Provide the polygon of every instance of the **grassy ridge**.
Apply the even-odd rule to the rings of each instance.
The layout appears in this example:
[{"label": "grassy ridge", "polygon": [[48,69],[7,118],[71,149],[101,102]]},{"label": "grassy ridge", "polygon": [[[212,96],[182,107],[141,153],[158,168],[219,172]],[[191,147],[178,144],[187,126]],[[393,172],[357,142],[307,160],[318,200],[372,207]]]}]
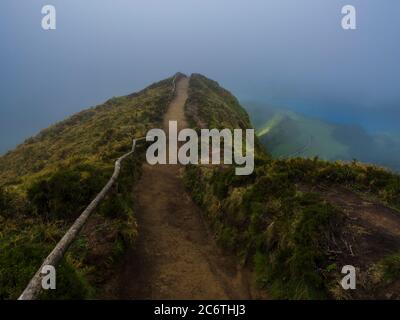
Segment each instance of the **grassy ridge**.
[{"label": "grassy ridge", "polygon": [[[400,176],[378,167],[364,165],[357,162],[347,163],[322,161],[317,158],[309,159],[294,158],[287,160],[273,160],[260,147],[256,149],[256,170],[251,176],[236,176],[232,166],[192,166],[185,168],[185,183],[195,202],[202,207],[219,243],[227,250],[235,252],[244,263],[249,263],[257,273],[260,285],[264,287],[272,298],[301,299],[350,298],[349,294],[344,294],[339,284],[341,274],[339,268],[342,262],[333,252],[349,251],[340,244],[333,239],[341,239],[349,233],[349,222],[341,210],[327,201],[318,193],[303,191],[302,185],[318,186],[322,184],[334,187],[340,185],[364,193],[373,194],[388,205],[400,208]],[[220,88],[216,83],[201,76],[196,76],[191,79],[191,89],[186,109],[193,126],[206,127],[251,128],[247,115],[241,120],[242,110],[228,92]],[[393,280],[399,271],[398,254],[393,254],[371,266],[380,270],[384,278]],[[376,289],[380,286],[369,279],[369,285]],[[373,289],[363,297],[373,297]]]},{"label": "grassy ridge", "polygon": [[[132,95],[110,99],[102,105],[85,110],[43,131],[0,158],[0,299],[13,299],[18,297],[43,260],[75,219],[107,182],[114,169],[114,160],[130,150],[133,137],[141,137],[151,128],[158,126],[171,99],[173,86],[171,77]],[[123,253],[126,245],[136,239],[137,227],[133,211],[132,187],[139,175],[144,152],[139,146],[136,150],[134,157],[124,160],[118,184],[89,221],[79,239],[75,242],[63,261],[57,275],[57,293],[48,293],[42,298],[89,298],[97,295],[96,289],[108,275],[113,265]]]},{"label": "grassy ridge", "polygon": [[[211,80],[200,74],[192,74],[190,78],[188,98],[185,105],[185,113],[191,127],[197,130],[204,128],[209,129],[243,129],[243,130],[252,128],[248,114],[235,97],[227,90],[223,88],[215,81]],[[255,146],[256,154],[262,157],[266,157],[267,153],[259,140],[255,136]]]},{"label": "grassy ridge", "polygon": [[219,86],[218,83],[199,74],[193,74],[190,78],[189,96],[186,105],[186,114],[192,123],[192,126],[196,128],[201,128],[205,126],[208,128],[218,128],[216,129],[228,128],[232,129],[237,128],[243,128],[241,129],[251,128],[249,117],[236,98],[228,91]]},{"label": "grassy ridge", "polygon": [[133,95],[115,98],[109,100],[103,104],[83,111],[40,132],[37,136],[28,139],[14,150],[7,153],[0,158],[0,185],[20,185],[30,178],[46,174],[53,171],[62,163],[74,161],[79,162],[86,160],[93,162],[100,162],[106,165],[112,165],[112,160],[127,151],[131,145],[132,138],[145,135],[148,129],[156,126],[161,121],[171,95],[172,85],[172,79],[167,79],[151,86]]}]

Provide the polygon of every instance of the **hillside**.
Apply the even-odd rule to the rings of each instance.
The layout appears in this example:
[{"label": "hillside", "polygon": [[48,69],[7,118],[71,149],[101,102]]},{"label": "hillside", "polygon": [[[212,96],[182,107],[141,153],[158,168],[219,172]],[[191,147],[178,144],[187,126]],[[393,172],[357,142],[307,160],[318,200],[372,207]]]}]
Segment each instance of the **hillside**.
[{"label": "hillside", "polygon": [[[82,234],[66,256],[60,269],[57,293],[45,294],[42,298],[120,298],[129,299],[154,298],[229,299],[250,298],[313,299],[400,299],[400,176],[381,168],[354,161],[349,163],[324,161],[316,158],[273,159],[256,138],[254,174],[236,177],[234,165],[149,165],[144,162],[142,147],[123,166],[118,185],[91,219]],[[43,131],[0,158],[0,299],[16,298],[42,261],[66,229],[104,184],[112,173],[114,160],[130,149],[132,138],[143,136],[149,128],[164,127],[169,120],[180,120],[179,127],[206,128],[251,128],[249,116],[234,96],[216,82],[196,73],[188,77],[178,74],[131,95],[111,99],[104,104],[84,111]],[[322,123],[308,122],[294,115],[275,116],[272,112],[270,122],[260,130],[265,134],[290,118],[293,123],[303,122],[301,129],[332,140],[333,134]],[[350,264],[357,269],[357,291],[345,291],[340,287],[341,267]],[[338,144],[334,150],[344,152]]]},{"label": "hillside", "polygon": [[[131,149],[132,138],[144,136],[149,129],[160,125],[167,107],[173,95],[173,77],[154,84],[139,92],[122,97],[115,97],[100,105],[83,111],[40,132],[0,158],[0,299],[18,297],[41,262],[72,222],[90,202],[108,180],[114,168],[114,160]],[[137,234],[137,225],[133,210],[132,188],[136,180],[140,177],[142,154],[139,147],[135,156],[124,162],[118,188],[106,200],[98,211],[90,220],[83,234],[75,243],[63,263],[56,297],[53,293],[50,298],[79,298],[92,297],[96,295],[95,289],[108,275],[125,250],[134,240]]]},{"label": "hillside", "polygon": [[[236,253],[244,265],[251,267],[257,276],[259,285],[264,288],[270,298],[291,299],[369,299],[374,298],[395,299],[400,297],[400,228],[400,177],[383,169],[354,162],[347,164],[340,162],[328,162],[317,159],[303,159],[273,160],[260,147],[256,153],[256,170],[252,176],[236,176],[232,167],[191,166],[186,168],[185,180],[193,198],[203,210],[219,244],[226,250]],[[225,119],[225,113],[221,114],[221,101],[225,93],[215,82],[200,76],[191,77],[191,88],[186,107],[188,117],[198,126],[209,126]],[[358,273],[358,290],[346,291],[340,287],[341,269],[346,264],[354,265]],[[326,139],[331,138],[331,132],[320,123],[305,122],[301,125],[304,129],[319,136],[324,133]],[[269,119],[269,124],[284,121],[283,116]],[[260,130],[266,133],[270,129],[267,125]],[[338,150],[346,150],[337,145]]]},{"label": "hillside", "polygon": [[338,160],[351,161],[355,159],[363,162],[377,164],[397,171],[400,170],[400,138],[393,134],[369,133],[359,126],[338,124],[303,116],[289,109],[277,108],[248,102],[246,106],[255,123],[258,135],[261,141],[268,149],[274,157],[285,158],[298,156],[307,158],[316,156],[325,160]]},{"label": "hillside", "polygon": [[[195,129],[208,128],[227,129],[238,129],[236,128],[246,129],[253,128],[249,116],[244,108],[240,104],[236,97],[227,90],[223,88],[215,81],[207,78],[200,74],[192,74],[190,78],[189,95],[185,107],[185,112],[190,126]],[[255,141],[255,147],[256,149],[255,156],[267,156],[267,152],[256,136]]]},{"label": "hillside", "polygon": [[272,151],[272,155],[276,157],[292,157],[296,156],[309,157],[319,156],[323,159],[331,160],[338,159],[349,159],[349,153],[348,147],[335,139],[334,134],[335,127],[331,125],[318,120],[308,119],[291,112],[285,113],[278,113],[265,123],[257,132],[257,134],[263,143]]}]

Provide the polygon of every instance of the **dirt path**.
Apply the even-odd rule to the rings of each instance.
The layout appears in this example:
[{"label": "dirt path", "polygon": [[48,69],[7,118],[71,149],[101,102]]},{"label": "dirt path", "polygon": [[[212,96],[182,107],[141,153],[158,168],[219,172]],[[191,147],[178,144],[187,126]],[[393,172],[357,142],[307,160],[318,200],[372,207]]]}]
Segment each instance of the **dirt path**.
[{"label": "dirt path", "polygon": [[[182,167],[178,165],[161,165],[151,166],[145,163],[142,177],[136,188],[137,207],[136,209],[139,227],[139,237],[134,247],[128,253],[117,281],[116,287],[112,295],[116,298],[129,299],[247,299],[252,297],[250,291],[247,278],[238,266],[234,258],[226,255],[218,248],[212,236],[208,233],[198,208],[193,202],[185,190],[181,176]],[[177,82],[176,96],[170,105],[163,122],[166,128],[170,120],[178,120],[178,128],[187,127],[184,112],[184,105],[187,98],[188,78],[182,78]]]}]

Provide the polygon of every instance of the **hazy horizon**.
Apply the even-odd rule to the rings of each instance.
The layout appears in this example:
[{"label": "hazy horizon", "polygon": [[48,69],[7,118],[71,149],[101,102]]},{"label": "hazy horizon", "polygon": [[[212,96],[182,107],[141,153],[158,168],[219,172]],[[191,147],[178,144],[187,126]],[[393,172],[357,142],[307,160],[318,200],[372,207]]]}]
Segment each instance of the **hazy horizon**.
[{"label": "hazy horizon", "polygon": [[[166,6],[163,0],[135,1],[121,0],[114,2],[105,0],[69,1],[54,0],[50,2],[57,8],[57,30],[44,32],[41,28],[41,8],[49,2],[34,0],[28,2],[4,0],[0,4],[0,39],[3,47],[0,53],[0,154],[14,147],[42,129],[76,112],[103,102],[109,98],[131,93],[180,71],[186,73],[201,73],[217,81],[243,101],[256,101],[290,108],[308,115],[339,123],[352,123],[373,132],[400,132],[400,83],[398,79],[400,72],[400,44],[398,40],[400,31],[400,2],[393,0],[333,0],[328,3],[315,0],[259,0],[247,1],[239,0],[201,1],[173,0]],[[341,8],[348,3],[357,8],[357,30],[346,31],[341,28]]]}]

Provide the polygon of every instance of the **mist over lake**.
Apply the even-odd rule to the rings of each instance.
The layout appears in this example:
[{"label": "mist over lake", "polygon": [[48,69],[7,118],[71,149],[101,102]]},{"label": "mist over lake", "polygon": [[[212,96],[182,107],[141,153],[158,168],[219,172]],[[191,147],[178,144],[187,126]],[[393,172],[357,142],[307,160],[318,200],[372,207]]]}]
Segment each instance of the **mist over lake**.
[{"label": "mist over lake", "polygon": [[[307,0],[202,1],[172,0],[167,7],[162,0],[139,1],[73,0],[67,1],[55,0],[51,3],[57,8],[57,29],[47,32],[41,29],[43,0],[24,1],[4,0],[0,4],[0,38],[2,45],[0,53],[0,154],[11,149],[41,129],[78,111],[105,101],[110,97],[128,94],[179,71],[187,73],[198,72],[218,81],[243,101],[251,101],[290,108],[302,114],[335,123],[360,126],[370,133],[386,133],[399,135],[400,103],[399,61],[400,3],[395,0],[378,1],[374,0],[331,1]],[[357,30],[343,30],[341,26],[341,8],[350,2],[357,10]]]}]

